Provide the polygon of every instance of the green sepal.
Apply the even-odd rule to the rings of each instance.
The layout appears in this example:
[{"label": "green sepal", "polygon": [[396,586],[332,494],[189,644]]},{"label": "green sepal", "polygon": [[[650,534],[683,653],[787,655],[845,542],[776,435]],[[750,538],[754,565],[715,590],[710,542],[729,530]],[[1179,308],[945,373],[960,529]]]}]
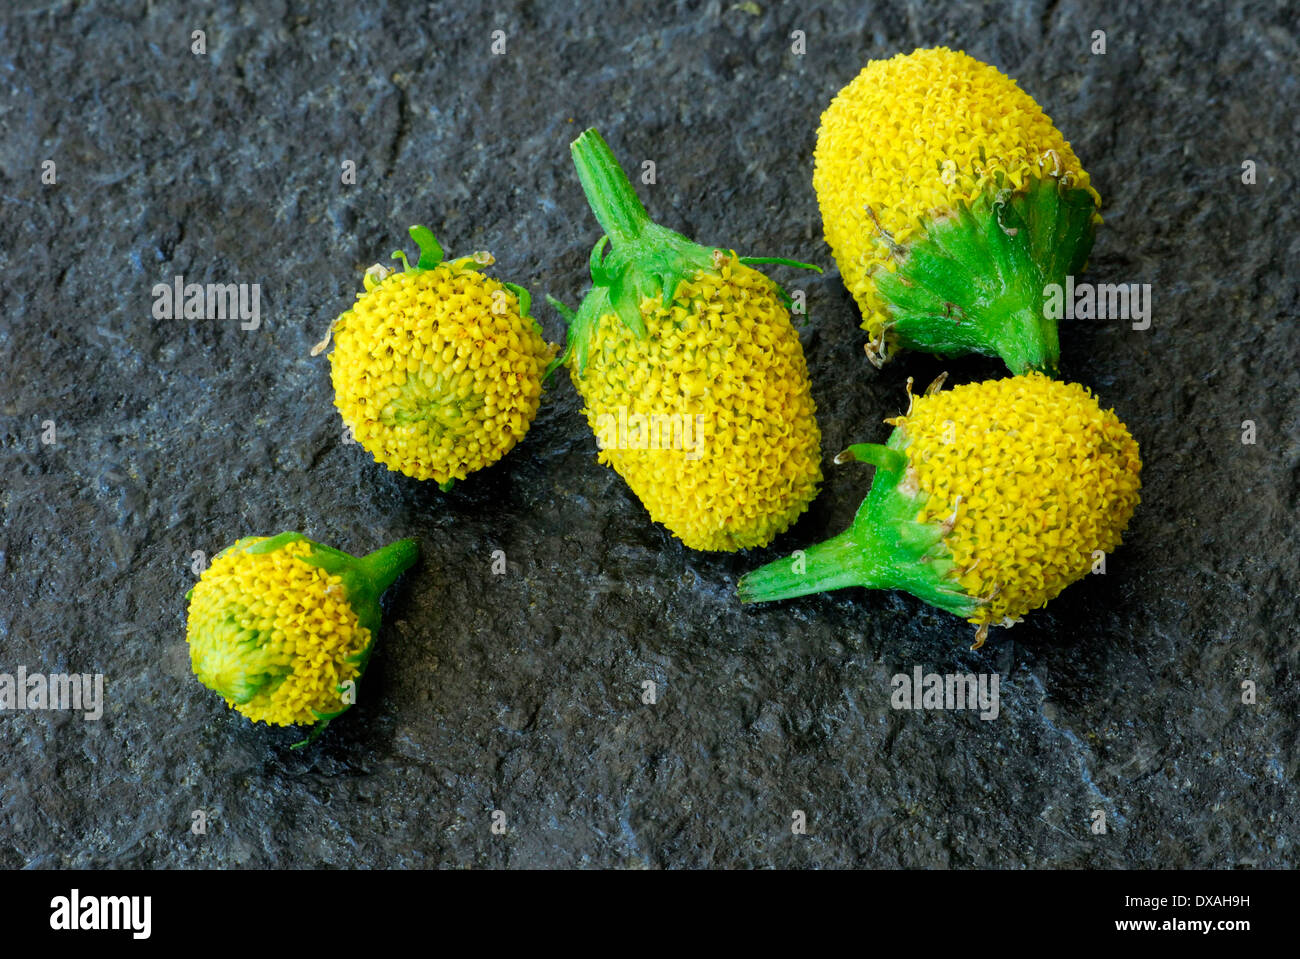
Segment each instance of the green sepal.
[{"label": "green sepal", "polygon": [[1056,319],[1044,316],[1045,288],[1082,269],[1092,248],[1097,220],[1094,198],[1087,190],[1072,185],[1070,176],[1033,176],[1022,190],[990,189],[968,205],[959,205],[952,215],[927,223],[924,232],[902,248],[886,235],[882,238],[901,261],[896,272],[879,271],[875,286],[888,305],[886,333],[900,347],[950,356],[971,353],[1001,357],[1015,375],[1037,370],[1054,375],[1059,365],[1059,343]]},{"label": "green sepal", "polygon": [[764,264],[775,264],[810,270],[820,274],[824,272],[820,266],[787,258],[775,257],[738,257],[739,262],[748,266]]},{"label": "green sepal", "polygon": [[[292,543],[303,541],[312,542],[300,533],[290,531],[286,531],[274,536],[263,539],[250,545],[244,545],[256,537],[250,537],[239,540],[230,548],[231,551],[238,550],[251,555],[262,555],[276,551]],[[311,543],[315,546],[319,544]],[[225,551],[219,555],[223,555]]]},{"label": "green sepal", "polygon": [[[823,273],[823,269],[814,264],[778,257],[737,257],[739,263],[748,266],[767,264],[775,264],[804,269],[812,270],[819,274]],[[783,286],[775,281],[768,278],[784,308],[789,312],[793,310],[793,299]]]},{"label": "green sepal", "polygon": [[420,270],[428,270],[436,268],[444,259],[444,250],[433,234],[427,227],[420,225],[415,225],[409,228],[409,233],[416,243],[420,251],[420,256],[416,266]]},{"label": "green sepal", "polygon": [[877,444],[853,444],[834,458],[837,464],[853,460],[874,465],[892,473],[900,473],[906,469],[907,459],[905,455],[891,448]]},{"label": "green sepal", "polygon": [[575,343],[582,342],[582,359],[585,367],[586,347],[589,341],[586,336],[575,336],[573,332],[574,325],[577,321],[577,317],[574,311],[556,298],[548,294],[546,298],[548,303],[560,314],[566,325],[565,346],[547,367],[542,378],[544,384],[553,372],[565,363],[573,353],[575,348]]},{"label": "green sepal", "polygon": [[314,724],[306,737],[298,742],[290,745],[290,749],[300,749],[316,741],[324,733],[330,722],[330,719],[323,719]]},{"label": "green sepal", "polygon": [[511,282],[503,282],[502,285],[516,296],[519,306],[519,313],[521,317],[530,321],[539,334],[544,334],[540,323],[530,314],[532,300],[529,291],[522,286]]},{"label": "green sepal", "polygon": [[742,577],[736,589],[742,603],[771,601],[853,586],[877,589],[902,589],[933,605],[963,617],[971,617],[981,602],[965,593],[957,580],[950,550],[944,542],[945,528],[941,522],[920,523],[915,520],[927,497],[909,483],[905,435],[901,429],[895,429],[886,445],[862,444],[852,446],[837,458],[837,463],[853,459],[875,464],[874,482],[848,530],[789,558],[775,561]]},{"label": "green sepal", "polygon": [[[351,708],[352,704],[346,704],[341,709],[326,713],[318,710],[312,709],[317,721],[323,721],[327,722],[343,714],[347,709]],[[346,689],[342,684],[336,687],[336,692],[341,693]],[[349,657],[350,661],[354,657]],[[354,688],[356,688],[354,680]]]},{"label": "green sepal", "polygon": [[507,282],[503,282],[503,286],[515,294],[519,305],[519,312],[521,316],[530,319],[534,319],[529,315],[529,311],[531,304],[531,295],[525,288],[517,284]]},{"label": "green sepal", "polygon": [[444,260],[443,248],[429,228],[421,225],[413,225],[407,230],[416,243],[420,253],[417,263],[413,267],[404,250],[394,250],[389,258],[401,260],[404,272],[413,273],[423,272],[437,268]]}]

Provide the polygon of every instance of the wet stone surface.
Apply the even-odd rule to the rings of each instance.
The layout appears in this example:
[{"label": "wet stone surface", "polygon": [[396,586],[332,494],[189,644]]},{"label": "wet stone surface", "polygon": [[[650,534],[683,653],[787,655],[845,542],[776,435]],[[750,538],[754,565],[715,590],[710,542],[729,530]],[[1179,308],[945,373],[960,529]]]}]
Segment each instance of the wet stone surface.
[{"label": "wet stone surface", "polygon": [[[1296,515],[1300,438],[1297,398],[1296,31],[1272,5],[1116,5],[1065,1],[945,10],[936,4],[624,4],[620,16],[527,3],[433,4],[423,13],[344,3],[299,15],[285,3],[220,4],[189,19],[142,4],[20,5],[0,15],[0,464],[0,671],[103,673],[105,713],[96,723],[62,712],[0,713],[0,866],[1295,866],[1298,829]],[[855,309],[829,259],[810,182],[818,114],[867,59],[938,43],[962,48],[1014,75],[1067,134],[1106,201],[1090,279],[1152,284],[1151,329],[1109,320],[1063,324],[1063,370],[1114,406],[1143,447],[1143,502],[1109,566],[973,653],[970,626],[904,595],[853,590],[749,609],[731,597],[742,572],[844,529],[865,492],[869,471],[828,461],[849,442],[885,440],[909,375],[922,385],[946,368],[957,383],[1003,374],[997,363],[907,355],[881,372],[867,365]],[[388,472],[343,440],[324,359],[308,352],[359,287],[361,273],[427,222],[452,253],[492,250],[496,275],[529,287],[550,340],[564,332],[541,294],[577,301],[597,232],[568,161],[568,141],[596,124],[626,164],[655,160],[658,183],[639,187],[655,218],[702,241],[823,263],[824,277],[771,270],[809,301],[804,338],[825,443],[827,482],[809,513],[769,549],[734,555],[692,554],[654,524],[615,473],[602,467],[569,379],[558,375],[529,437],[503,461],[447,493]],[[385,627],[358,705],[309,749],[289,752],[295,731],[251,725],[190,676],[183,632],[193,553],[287,528],[358,554],[413,534],[424,557],[387,597]],[[890,676],[921,668],[1000,675],[1000,714],[891,710]],[[193,282],[260,283],[261,321],[154,319],[152,287],[180,275]],[[1097,29],[1108,33],[1104,57],[1088,52]],[[43,160],[56,161],[57,184],[41,184]],[[1241,183],[1242,161],[1258,163],[1257,183]],[[807,813],[807,835],[792,835],[793,811]],[[198,809],[209,815],[207,835],[189,831]],[[356,185],[340,183],[345,160],[356,162]],[[506,574],[492,575],[492,551],[506,553]],[[658,684],[657,704],[642,703],[644,681]]]}]

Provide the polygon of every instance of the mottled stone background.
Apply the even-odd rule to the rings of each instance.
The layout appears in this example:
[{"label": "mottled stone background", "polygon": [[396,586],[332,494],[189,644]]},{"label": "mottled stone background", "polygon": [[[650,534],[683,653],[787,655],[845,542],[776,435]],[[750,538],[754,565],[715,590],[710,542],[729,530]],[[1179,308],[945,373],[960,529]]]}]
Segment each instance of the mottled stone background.
[{"label": "mottled stone background", "polygon": [[[1297,482],[1300,477],[1296,260],[1297,31],[1286,4],[1053,3],[561,4],[504,1],[491,4],[21,3],[0,12],[0,670],[104,672],[107,710],[98,723],[59,713],[0,713],[0,866],[733,866],[1284,867],[1298,862]],[[1143,446],[1144,501],[1110,566],[972,653],[970,626],[904,595],[852,591],[745,609],[731,595],[741,573],[847,526],[870,472],[828,463],[850,441],[883,441],[910,374],[923,384],[944,368],[959,383],[1002,374],[999,364],[908,355],[882,373],[867,365],[855,310],[830,261],[809,179],[819,112],[868,59],[937,43],[960,47],[1016,76],[1070,138],[1106,201],[1090,279],[1153,285],[1154,323],[1143,333],[1120,321],[1064,324],[1064,371],[1114,406]],[[809,297],[805,342],[828,460],[825,490],[802,521],[767,550],[729,556],[692,553],[655,525],[616,475],[600,466],[572,385],[560,374],[528,439],[501,463],[446,493],[387,472],[342,439],[324,360],[308,351],[353,296],[363,269],[406,241],[406,226],[427,222],[452,252],[491,249],[499,276],[575,302],[598,230],[580,194],[566,145],[585,126],[597,124],[627,164],[654,159],[659,183],[640,189],[657,219],[704,241],[824,263],[825,276],[772,273]],[[192,550],[212,554],[240,536],[293,528],[358,554],[408,534],[421,539],[424,560],[390,593],[381,644],[357,706],[310,749],[290,752],[295,732],[251,725],[190,677],[183,631]],[[1001,716],[890,710],[889,677],[914,668],[1001,674]],[[262,323],[152,319],[152,287],[180,273],[190,281],[261,283]],[[194,809],[212,816],[206,837],[189,831]],[[550,338],[563,336],[558,316],[538,305]],[[792,810],[807,811],[808,835],[791,835]],[[658,705],[641,704],[642,681],[660,684]],[[495,549],[507,553],[508,575],[490,575]],[[57,185],[39,182],[43,160],[56,161]],[[1089,53],[1092,31],[1106,31],[1106,55]],[[491,834],[492,810],[507,813],[507,835]],[[206,30],[207,55],[190,52],[194,29]],[[1258,183],[1242,184],[1242,161],[1258,163]],[[339,182],[347,159],[358,164],[355,187]],[[1258,684],[1257,704],[1240,702],[1245,679]],[[1106,812],[1107,834],[1090,833],[1093,811]],[[491,55],[492,31],[505,31],[506,54]]]}]

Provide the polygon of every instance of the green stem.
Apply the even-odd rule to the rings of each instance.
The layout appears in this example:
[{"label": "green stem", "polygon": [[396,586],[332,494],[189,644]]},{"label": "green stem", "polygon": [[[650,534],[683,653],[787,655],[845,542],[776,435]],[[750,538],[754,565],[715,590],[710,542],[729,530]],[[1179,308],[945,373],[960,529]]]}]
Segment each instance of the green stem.
[{"label": "green stem", "polygon": [[741,578],[737,591],[742,602],[771,601],[856,585],[874,589],[902,589],[931,604],[962,616],[970,616],[977,604],[953,578],[951,554],[942,541],[946,530],[940,523],[915,521],[925,498],[904,482],[907,464],[902,431],[895,429],[887,446],[876,444],[855,444],[836,457],[836,463],[856,460],[876,466],[872,486],[848,530],[795,556],[772,563]]},{"label": "green stem", "polygon": [[571,143],[571,153],[584,192],[591,208],[602,228],[615,244],[629,242],[638,238],[652,221],[612,151],[596,129],[590,128]]},{"label": "green stem", "polygon": [[989,341],[1013,373],[1020,375],[1032,369],[1054,374],[1059,364],[1059,336],[1056,322],[1043,317],[1041,308],[1036,311],[1028,305],[1004,309],[1002,326],[990,332]]},{"label": "green stem", "polygon": [[764,602],[789,598],[853,586],[873,588],[889,585],[881,576],[885,570],[851,528],[826,541],[760,568],[742,577],[737,586],[738,597],[742,603]]},{"label": "green stem", "polygon": [[418,541],[413,538],[405,538],[357,559],[359,564],[374,584],[376,596],[382,595],[396,580],[405,571],[418,559],[419,553]]}]

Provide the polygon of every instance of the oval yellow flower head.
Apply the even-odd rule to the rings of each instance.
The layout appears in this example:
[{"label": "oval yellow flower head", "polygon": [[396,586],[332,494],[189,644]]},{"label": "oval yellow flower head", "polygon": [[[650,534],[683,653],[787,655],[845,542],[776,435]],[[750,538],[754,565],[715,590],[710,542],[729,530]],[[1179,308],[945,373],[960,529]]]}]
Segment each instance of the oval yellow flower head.
[{"label": "oval yellow flower head", "polygon": [[[499,460],[525,435],[538,411],[544,373],[557,348],[545,342],[539,325],[529,315],[530,295],[521,287],[492,279],[479,271],[493,260],[486,254],[443,262],[441,248],[426,227],[410,228],[422,251],[418,263],[412,266],[401,251],[393,253],[406,267],[398,272],[372,266],[357,302],[330,327],[335,346],[330,356],[336,406],[355,440],[389,469],[421,480],[432,479],[447,489],[452,482]],[[329,337],[312,352],[318,353],[328,346]]]},{"label": "oval yellow flower head", "polygon": [[1141,462],[1137,444],[1112,411],[1102,409],[1086,388],[1035,374],[967,385],[917,398],[906,415],[888,421],[896,427],[886,446],[863,444],[851,447],[837,461],[856,459],[877,465],[873,487],[848,532],[807,551],[797,565],[781,560],[742,578],[739,592],[744,602],[776,599],[852,585],[904,589],[979,626],[977,645],[983,642],[989,625],[1011,625],[1090,571],[1098,555],[1115,549],[1139,500]]},{"label": "oval yellow flower head", "polygon": [[1072,149],[1035,101],[1000,71],[961,52],[938,47],[871,62],[835,98],[822,117],[815,153],[814,181],[827,238],[846,284],[862,311],[862,326],[871,334],[867,355],[879,366],[899,347],[948,355],[975,352],[1002,357],[1013,372],[1055,369],[1060,354],[1055,317],[1045,316],[1045,289],[1082,269],[1093,243],[1100,199]]},{"label": "oval yellow flower head", "polygon": [[750,264],[794,261],[740,258],[733,252],[699,245],[651,221],[610,150],[594,129],[575,140],[571,150],[589,203],[607,235],[594,248],[591,261],[593,287],[576,314],[552,300],[570,322],[565,358],[600,448],[599,460],[620,473],[651,515],[692,549],[729,551],[767,544],[805,512],[821,481],[820,438],[806,363],[783,291]]},{"label": "oval yellow flower head", "polygon": [[276,725],[311,724],[337,716],[355,702],[356,687],[367,664],[379,625],[379,597],[419,555],[415,540],[403,540],[360,559],[311,541],[290,531],[273,537],[245,537],[216,556],[188,595],[187,634],[193,671],[202,683],[225,697],[227,704],[250,719]]}]

